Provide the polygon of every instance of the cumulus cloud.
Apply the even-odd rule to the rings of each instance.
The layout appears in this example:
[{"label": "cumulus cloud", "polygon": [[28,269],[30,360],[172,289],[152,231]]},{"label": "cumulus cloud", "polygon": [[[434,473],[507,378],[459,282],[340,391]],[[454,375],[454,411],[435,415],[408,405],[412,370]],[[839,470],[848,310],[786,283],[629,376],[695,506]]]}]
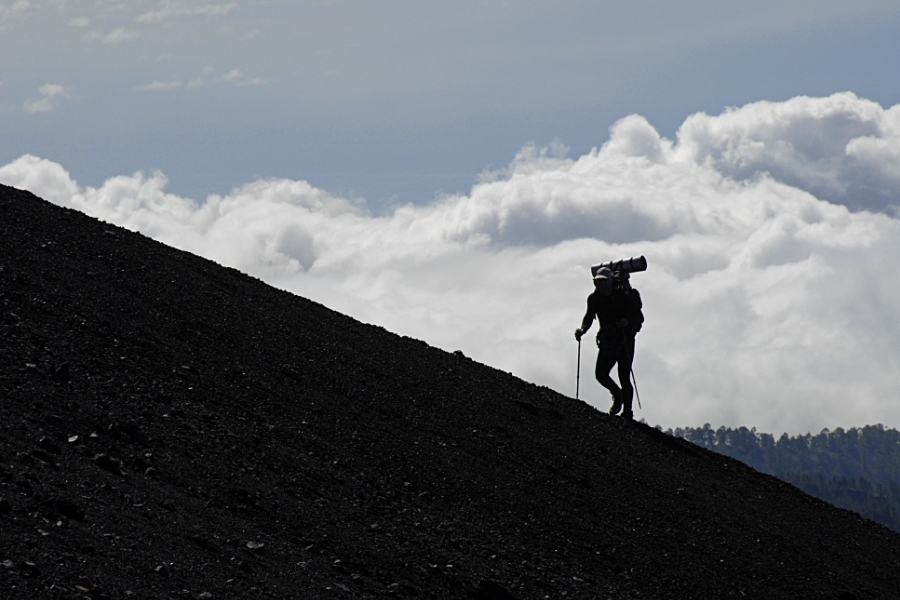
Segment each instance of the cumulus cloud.
[{"label": "cumulus cloud", "polygon": [[[651,268],[632,279],[644,296],[647,323],[639,336],[635,368],[648,422],[671,426],[713,423],[797,432],[877,422],[900,426],[900,317],[894,307],[900,288],[900,273],[893,264],[900,253],[900,221],[883,212],[857,211],[817,195],[826,180],[829,191],[883,172],[869,184],[882,198],[897,198],[898,183],[892,177],[895,107],[887,110],[846,93],[831,97],[749,105],[717,116],[693,115],[679,131],[675,142],[662,138],[644,118],[631,115],[612,126],[608,143],[578,158],[565,158],[562,149],[525,148],[504,172],[487,177],[466,195],[446,197],[425,206],[401,206],[388,215],[372,216],[360,202],[339,198],[299,180],[260,180],[199,202],[165,192],[166,178],[160,173],[113,177],[98,188],[79,186],[61,165],[28,155],[0,168],[0,181],[234,267],[356,317],[471,357],[573,395],[577,347],[572,336],[591,288],[588,268],[591,263],[644,254]],[[609,400],[584,367],[582,389],[587,400],[605,409]],[[823,164],[840,155],[852,156],[830,180]],[[589,366],[595,355],[587,344],[581,361]]]},{"label": "cumulus cloud", "polygon": [[165,2],[161,9],[144,13],[135,18],[135,22],[152,24],[161,22],[169,18],[191,16],[221,16],[226,15],[237,7],[237,3],[219,4],[205,4],[197,6],[183,6],[182,4],[174,2]]},{"label": "cumulus cloud", "polygon": [[765,172],[778,180],[806,190],[820,198],[847,205],[853,209],[883,210],[896,208],[900,203],[900,170],[900,104],[886,110],[876,103],[860,99],[850,91],[827,98],[798,97],[782,103],[760,102],[730,110],[716,117],[698,114],[687,119],[678,132],[678,148],[684,159],[700,163],[707,162],[719,172],[740,181],[746,181]]},{"label": "cumulus cloud", "polygon": [[37,89],[41,96],[39,99],[26,101],[24,105],[25,110],[30,113],[49,112],[55,109],[60,100],[68,96],[68,92],[64,86],[60,84],[46,84]]}]

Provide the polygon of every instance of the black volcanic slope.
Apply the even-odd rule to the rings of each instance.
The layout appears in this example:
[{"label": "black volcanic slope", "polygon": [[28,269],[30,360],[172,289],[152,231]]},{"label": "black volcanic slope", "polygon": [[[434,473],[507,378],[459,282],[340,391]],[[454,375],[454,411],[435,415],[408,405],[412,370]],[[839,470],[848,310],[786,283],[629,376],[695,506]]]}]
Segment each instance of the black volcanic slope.
[{"label": "black volcanic slope", "polygon": [[472,361],[361,323],[232,270],[4,186],[0,193],[0,593],[3,599],[66,598],[602,598],[900,598],[900,535],[819,501],[770,476],[645,426],[610,417],[582,403]]}]

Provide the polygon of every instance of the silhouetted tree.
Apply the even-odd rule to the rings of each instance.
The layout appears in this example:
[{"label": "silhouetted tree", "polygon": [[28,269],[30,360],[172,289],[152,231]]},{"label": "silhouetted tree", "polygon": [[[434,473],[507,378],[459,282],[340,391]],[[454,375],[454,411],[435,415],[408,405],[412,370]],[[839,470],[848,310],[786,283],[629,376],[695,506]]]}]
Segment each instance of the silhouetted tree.
[{"label": "silhouetted tree", "polygon": [[735,458],[762,472],[776,476],[814,496],[900,531],[900,431],[879,424],[845,430],[839,427],[833,431],[824,428],[818,435],[809,434],[794,436],[783,434],[776,440],[773,435],[742,427],[735,429],[720,427],[714,431],[708,422],[701,428],[679,428],[667,432],[713,451]]}]

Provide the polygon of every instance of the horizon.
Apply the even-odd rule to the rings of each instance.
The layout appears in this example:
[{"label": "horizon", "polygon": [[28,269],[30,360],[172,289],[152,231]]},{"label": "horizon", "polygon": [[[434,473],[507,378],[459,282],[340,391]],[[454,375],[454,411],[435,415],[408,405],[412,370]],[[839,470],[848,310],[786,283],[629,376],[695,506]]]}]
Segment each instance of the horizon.
[{"label": "horizon", "polygon": [[[261,2],[208,3],[138,2],[126,7],[37,1],[0,4],[0,181],[227,265],[358,319],[418,338],[574,397],[576,349],[572,333],[582,317],[591,264],[645,254],[650,268],[632,280],[644,296],[646,324],[637,341],[635,372],[645,409],[635,416],[667,428],[719,425],[799,434],[876,424],[900,428],[900,320],[894,308],[900,285],[893,258],[900,254],[900,83],[883,76],[899,42],[900,7],[885,2],[716,5],[696,0],[678,10],[625,2],[509,5],[499,2],[434,5],[340,2],[285,5]],[[609,399],[594,379],[589,343],[582,356],[582,399],[604,410]]]}]

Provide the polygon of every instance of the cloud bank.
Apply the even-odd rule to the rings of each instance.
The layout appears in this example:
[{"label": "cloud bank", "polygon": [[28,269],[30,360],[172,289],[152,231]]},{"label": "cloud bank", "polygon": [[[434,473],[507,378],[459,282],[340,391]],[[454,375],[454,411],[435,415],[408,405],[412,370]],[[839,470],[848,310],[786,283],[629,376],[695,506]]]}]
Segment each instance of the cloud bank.
[{"label": "cloud bank", "polygon": [[[893,215],[900,200],[900,106],[885,109],[848,92],[825,98],[795,98],[784,103],[758,102],[714,116],[697,113],[686,120],[673,141],[662,138],[644,118],[633,114],[615,124],[605,145],[577,158],[525,147],[505,172],[487,177],[466,195],[448,196],[427,205],[406,205],[378,217],[361,202],[334,196],[303,181],[258,180],[200,203],[165,192],[166,178],[160,173],[113,177],[98,188],[80,187],[61,165],[28,154],[0,168],[0,182],[29,190],[57,204],[79,210],[241,270],[360,319],[469,356],[573,396],[577,346],[572,338],[591,287],[588,266],[601,261],[645,254],[651,267],[632,279],[644,296],[647,322],[638,339],[635,369],[647,421],[668,426],[713,424],[758,426],[762,430],[798,432],[878,422],[900,427],[900,319],[894,306],[900,290],[900,272],[893,263],[900,254],[900,222]],[[584,346],[582,396],[604,410],[608,397],[592,380],[593,348]]]}]

